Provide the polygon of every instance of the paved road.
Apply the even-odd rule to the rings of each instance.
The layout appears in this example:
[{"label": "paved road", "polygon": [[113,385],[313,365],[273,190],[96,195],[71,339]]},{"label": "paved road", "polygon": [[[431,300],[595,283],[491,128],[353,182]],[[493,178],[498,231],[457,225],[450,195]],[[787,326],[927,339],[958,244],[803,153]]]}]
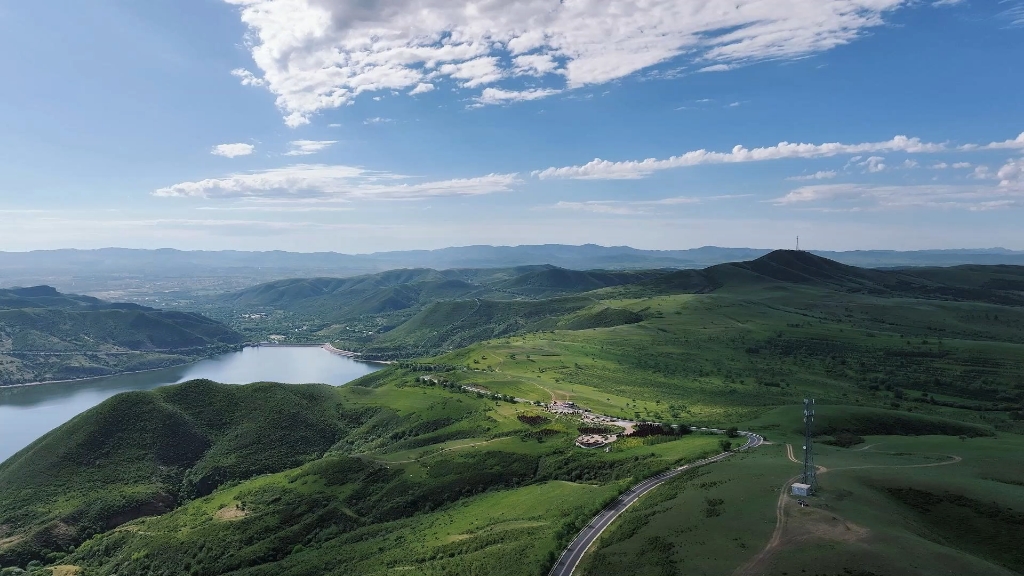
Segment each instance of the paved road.
[{"label": "paved road", "polygon": [[[623,494],[594,518],[569,545],[549,572],[549,576],[571,576],[587,551],[593,543],[614,520],[631,505],[645,494],[671,478],[691,469],[724,459],[734,452],[725,452],[715,456],[690,463],[655,476],[638,484]],[[764,441],[759,435],[749,432],[739,432],[747,437],[747,442],[737,450],[744,450],[758,446]],[[720,430],[711,429],[706,431],[725,433]]]}]

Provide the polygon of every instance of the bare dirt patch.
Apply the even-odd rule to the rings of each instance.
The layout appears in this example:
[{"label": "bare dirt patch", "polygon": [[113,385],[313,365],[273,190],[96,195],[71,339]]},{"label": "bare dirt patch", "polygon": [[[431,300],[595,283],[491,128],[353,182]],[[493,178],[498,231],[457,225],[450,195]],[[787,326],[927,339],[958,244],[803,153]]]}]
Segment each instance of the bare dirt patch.
[{"label": "bare dirt patch", "polygon": [[16,535],[0,539],[0,548],[12,545],[17,543],[24,539],[24,535]]},{"label": "bare dirt patch", "polygon": [[81,567],[73,565],[59,565],[51,567],[52,576],[79,576],[82,572]]},{"label": "bare dirt patch", "polygon": [[848,521],[827,511],[812,507],[800,508],[791,501],[787,504],[790,521],[786,527],[782,545],[792,542],[818,538],[833,541],[849,543],[864,539],[870,534],[868,529]]},{"label": "bare dirt patch", "polygon": [[219,520],[236,520],[245,517],[247,513],[236,505],[230,505],[218,510],[214,515],[215,518]]}]

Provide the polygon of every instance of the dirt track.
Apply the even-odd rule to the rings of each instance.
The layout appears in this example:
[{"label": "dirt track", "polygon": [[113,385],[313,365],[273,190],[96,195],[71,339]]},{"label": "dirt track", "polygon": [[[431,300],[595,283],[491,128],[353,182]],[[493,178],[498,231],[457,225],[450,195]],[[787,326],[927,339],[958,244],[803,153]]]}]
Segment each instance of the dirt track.
[{"label": "dirt track", "polygon": [[[786,522],[785,511],[789,486],[803,475],[799,474],[786,481],[782,487],[777,501],[776,514],[777,522],[771,538],[765,547],[749,561],[741,566],[734,572],[734,576],[755,576],[764,572],[768,561],[774,553],[781,545]],[[958,463],[963,459],[959,456],[947,454],[939,454],[951,459],[946,461],[926,464],[902,465],[874,465],[854,466],[830,469],[820,466],[816,466],[818,475],[833,471],[874,468],[913,468],[942,466]],[[803,464],[796,458],[791,444],[786,444],[786,454],[788,459],[794,463]],[[872,445],[858,449],[866,452]]]}]

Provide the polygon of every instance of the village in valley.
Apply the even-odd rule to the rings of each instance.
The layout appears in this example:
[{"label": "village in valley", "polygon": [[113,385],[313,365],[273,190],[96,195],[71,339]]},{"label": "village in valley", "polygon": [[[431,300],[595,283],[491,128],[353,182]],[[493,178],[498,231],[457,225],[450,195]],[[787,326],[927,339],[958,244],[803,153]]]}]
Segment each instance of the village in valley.
[{"label": "village in valley", "polygon": [[[604,448],[608,452],[611,444],[623,437],[634,435],[643,436],[668,433],[679,434],[678,426],[668,426],[654,422],[641,422],[599,414],[583,407],[570,400],[554,400],[548,403],[497,394],[478,385],[463,384],[456,387],[464,391],[505,401],[535,406],[543,409],[557,418],[562,416],[580,419],[580,433],[575,442],[575,446],[586,449]],[[418,381],[450,387],[455,385],[443,378],[427,375],[419,376]]]}]

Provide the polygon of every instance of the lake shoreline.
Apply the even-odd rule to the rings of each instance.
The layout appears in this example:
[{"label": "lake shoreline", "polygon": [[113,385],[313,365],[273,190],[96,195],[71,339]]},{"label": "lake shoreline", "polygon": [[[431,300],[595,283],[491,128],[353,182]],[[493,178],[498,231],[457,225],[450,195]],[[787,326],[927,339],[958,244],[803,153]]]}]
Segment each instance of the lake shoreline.
[{"label": "lake shoreline", "polygon": [[87,378],[57,378],[49,381],[27,382],[0,387],[0,460],[5,460],[47,433],[82,413],[119,394],[134,392],[146,392],[192,380],[205,379],[229,385],[244,385],[257,382],[274,382],[299,385],[312,384],[342,386],[385,367],[380,365],[361,362],[313,347],[269,348],[249,347],[192,362],[190,358],[170,358],[165,360],[176,365],[161,368],[127,370],[116,375]]},{"label": "lake shoreline", "polygon": [[[52,384],[61,384],[83,382],[125,375],[139,374],[161,370],[192,365],[211,357],[206,357],[190,361],[167,365],[143,370],[127,371],[89,377],[13,384],[0,385],[0,390]],[[279,344],[275,343],[255,343],[241,348],[320,348],[329,353],[345,357],[358,362],[383,365],[389,365],[393,362],[387,361],[363,359],[359,353],[335,348],[329,343],[318,344],[314,343]]]},{"label": "lake shoreline", "polygon": [[110,374],[81,378],[24,383],[0,385],[0,390],[54,384],[82,382],[107,378],[125,375],[139,374],[161,370],[191,365],[199,362],[207,358],[201,358],[195,360],[142,370],[115,372]]},{"label": "lake shoreline", "polygon": [[321,347],[328,352],[337,355],[343,356],[351,359],[355,361],[386,365],[392,364],[392,361],[374,360],[361,358],[361,354],[356,352],[338,349],[329,343],[324,343]]}]

